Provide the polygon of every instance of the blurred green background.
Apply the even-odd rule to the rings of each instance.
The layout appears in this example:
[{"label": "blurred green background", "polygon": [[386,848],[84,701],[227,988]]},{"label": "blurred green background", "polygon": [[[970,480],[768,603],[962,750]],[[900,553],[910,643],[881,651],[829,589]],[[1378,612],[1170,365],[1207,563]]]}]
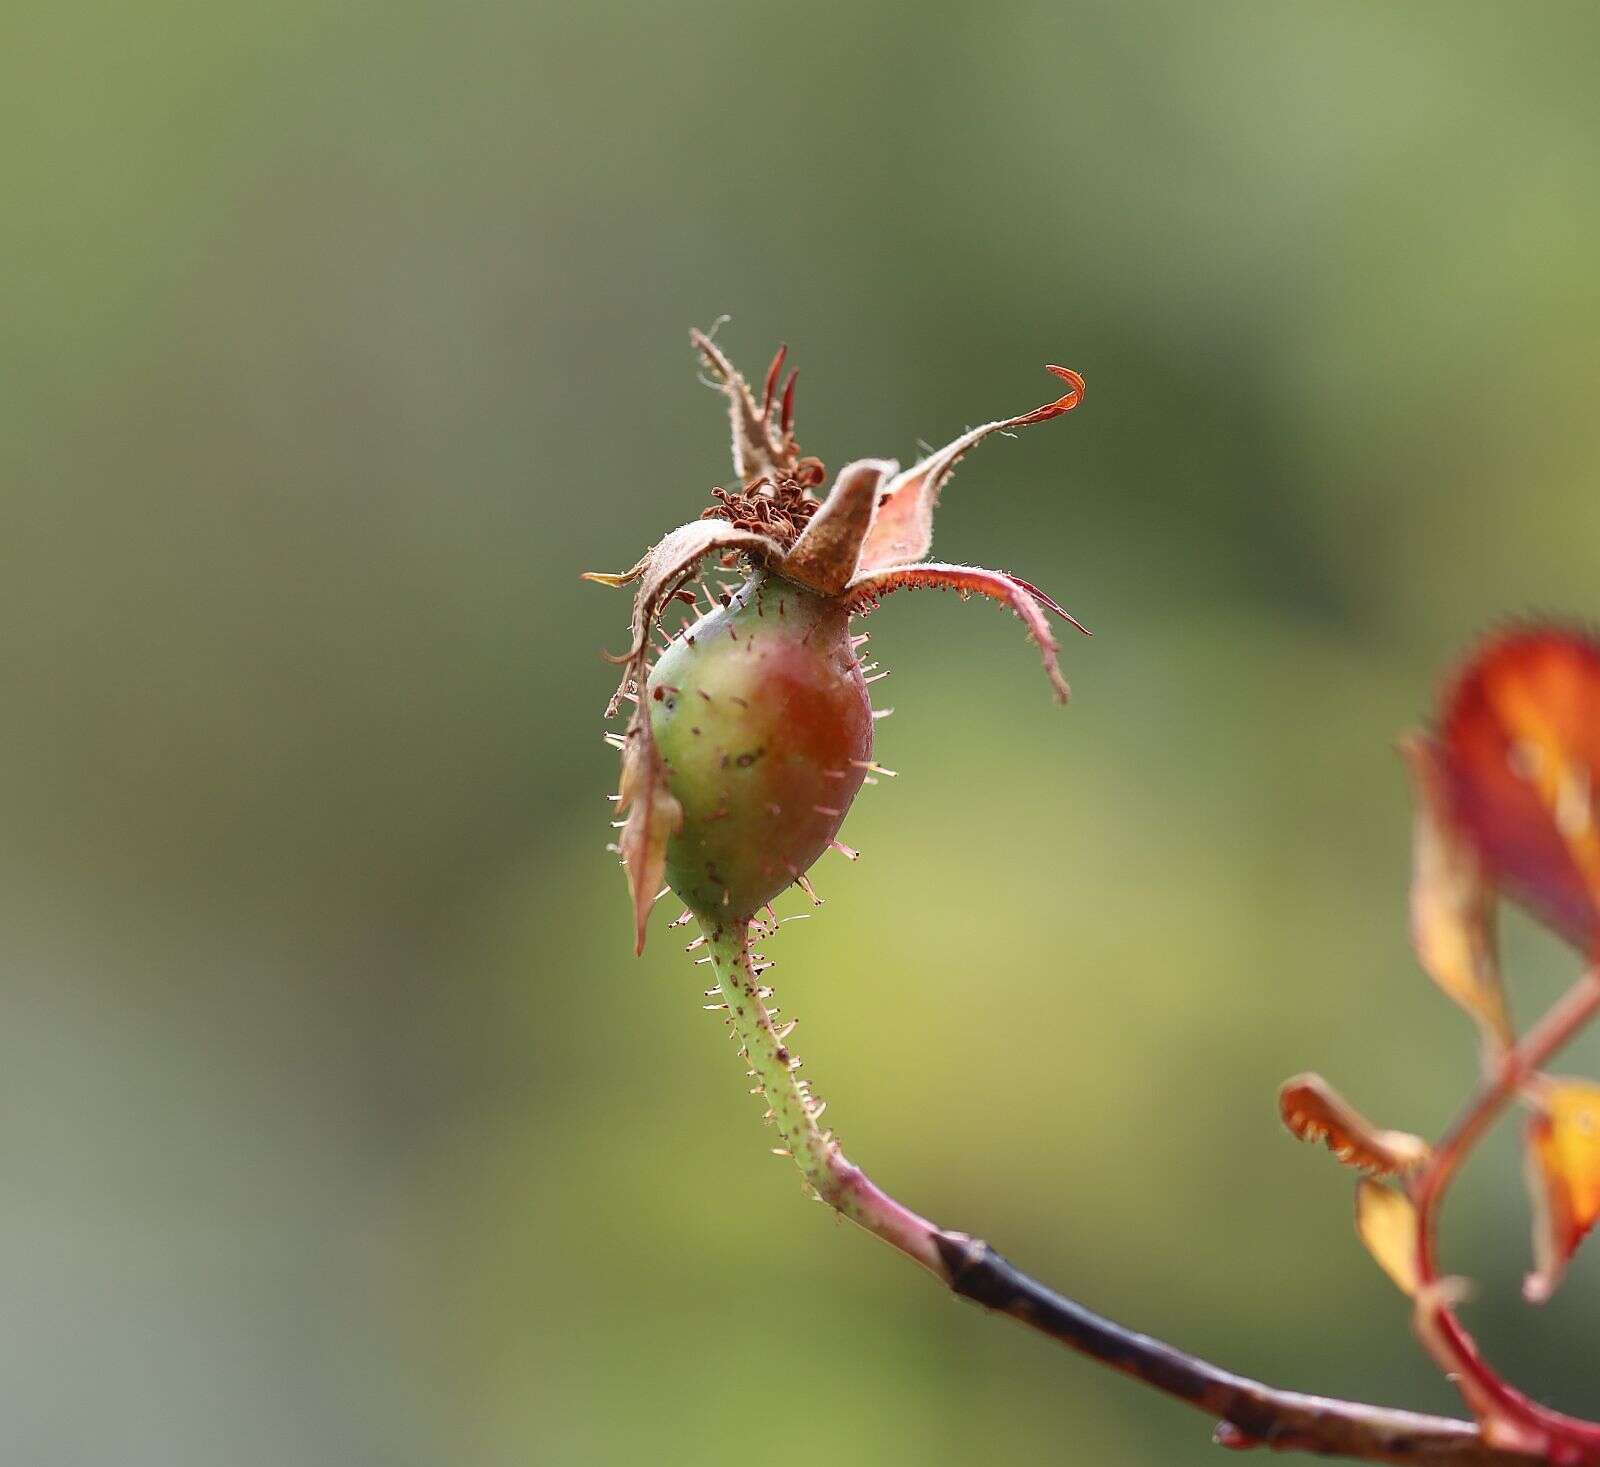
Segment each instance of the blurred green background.
[{"label": "blurred green background", "polygon": [[[1098,633],[1065,648],[1076,701],[1059,712],[1018,625],[989,605],[899,596],[870,625],[891,680],[878,755],[903,777],[866,792],[843,833],[865,859],[813,872],[827,908],[772,944],[780,997],[847,1149],[895,1193],[1117,1317],[1287,1386],[1456,1410],[1350,1229],[1348,1179],[1277,1128],[1274,1087],[1291,1070],[1321,1068],[1385,1124],[1437,1131],[1474,1074],[1471,1027],[1414,969],[1403,930],[1410,813],[1393,735],[1425,718],[1438,677],[1484,625],[1538,608],[1596,614],[1600,13],[1590,4],[1033,3],[888,5],[68,4],[13,9],[5,49],[3,714],[0,1303],[5,1461],[50,1467],[564,1467],[1212,1462],[1205,1421],[942,1294],[886,1250],[804,1202],[664,916],[637,961],[606,823],[616,761],[599,736],[627,601],[576,576],[623,566],[730,477],[719,402],[696,382],[685,330],[731,313],[719,339],[749,371],[790,341],[804,447],[827,461],[894,453],[1044,400],[1048,359],[1088,377],[1080,412],[974,456],[946,494],[935,550],[1037,580]],[[1595,1411],[1596,1255],[1541,1313],[1518,1304],[1527,1212],[1510,1134],[1475,1164],[1451,1213],[1446,1262],[1482,1284],[1469,1320],[1513,1374],[1567,1408]],[[1557,990],[1573,961],[1521,924],[1511,932],[1523,1015]]]}]

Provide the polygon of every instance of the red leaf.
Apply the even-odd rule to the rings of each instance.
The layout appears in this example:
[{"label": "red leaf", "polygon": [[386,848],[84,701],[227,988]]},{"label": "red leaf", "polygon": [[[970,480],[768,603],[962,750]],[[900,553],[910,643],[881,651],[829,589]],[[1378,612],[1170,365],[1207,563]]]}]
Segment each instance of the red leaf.
[{"label": "red leaf", "polygon": [[1492,638],[1464,668],[1447,694],[1440,734],[1448,804],[1452,817],[1477,848],[1492,881],[1586,953],[1593,951],[1600,932],[1600,833],[1596,824],[1595,793],[1600,781],[1600,644],[1578,631],[1530,626]]}]

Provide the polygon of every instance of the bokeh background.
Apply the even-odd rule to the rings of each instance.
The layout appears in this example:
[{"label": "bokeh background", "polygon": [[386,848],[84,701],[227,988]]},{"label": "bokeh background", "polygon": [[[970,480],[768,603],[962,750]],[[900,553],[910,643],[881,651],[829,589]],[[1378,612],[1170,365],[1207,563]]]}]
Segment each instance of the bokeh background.
[{"label": "bokeh background", "polygon": [[[1057,711],[1020,628],[990,605],[895,597],[870,626],[891,679],[879,754],[902,778],[865,792],[844,833],[866,856],[813,872],[827,907],[771,947],[798,1045],[850,1151],[901,1197],[1118,1317],[1288,1386],[1454,1410],[1350,1228],[1348,1179],[1277,1129],[1274,1087],[1291,1070],[1321,1068],[1385,1123],[1436,1132],[1474,1075],[1471,1028],[1415,970],[1404,937],[1409,807],[1393,736],[1426,718],[1436,681],[1482,628],[1509,614],[1600,611],[1595,339],[1600,336],[1600,15],[1587,3],[500,4],[74,4],[14,10],[2,61],[6,145],[0,883],[0,1419],[5,1461],[40,1467],[744,1467],[1211,1462],[1206,1422],[952,1299],[799,1195],[663,910],[644,959],[631,957],[622,878],[604,848],[615,761],[599,735],[627,601],[576,576],[624,566],[730,476],[719,402],[696,382],[685,330],[730,313],[719,340],[751,371],[785,338],[799,366],[802,444],[828,461],[896,453],[1043,400],[1047,359],[1088,377],[1082,410],[970,459],[945,498],[936,549],[1042,583],[1097,631],[1066,646],[1075,703]],[[1449,1218],[1448,1263],[1481,1283],[1470,1321],[1511,1372],[1566,1408],[1591,1410],[1600,1261],[1589,1255],[1543,1312],[1518,1304],[1528,1211],[1510,1134],[1475,1163]],[[1514,923],[1517,1007],[1527,1016],[1571,974],[1571,957]]]}]

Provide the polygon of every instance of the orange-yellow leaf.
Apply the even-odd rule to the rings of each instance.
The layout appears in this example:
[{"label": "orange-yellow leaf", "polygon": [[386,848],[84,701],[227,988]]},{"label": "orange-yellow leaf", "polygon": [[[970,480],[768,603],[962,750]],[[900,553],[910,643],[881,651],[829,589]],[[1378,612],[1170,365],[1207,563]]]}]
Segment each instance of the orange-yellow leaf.
[{"label": "orange-yellow leaf", "polygon": [[1413,836],[1413,870],[1410,897],[1411,933],[1417,960],[1442,990],[1471,1015],[1480,1027],[1487,1051],[1499,1052],[1514,1042],[1514,1033],[1498,965],[1495,914],[1496,894],[1475,846],[1453,821],[1448,810],[1445,773],[1440,748],[1424,735],[1412,735],[1402,739],[1399,746],[1413,778],[1416,811]]},{"label": "orange-yellow leaf", "polygon": [[1524,1296],[1531,1302],[1543,1302],[1553,1294],[1575,1249],[1600,1217],[1600,1085],[1576,1080],[1549,1081],[1539,1094],[1537,1110],[1529,1122],[1527,1134],[1528,1179],[1535,1207],[1534,1243],[1535,1269],[1524,1282]]},{"label": "orange-yellow leaf", "polygon": [[1322,1140],[1341,1162],[1378,1175],[1395,1175],[1409,1170],[1428,1158],[1429,1148],[1422,1139],[1409,1133],[1376,1128],[1351,1106],[1321,1077],[1307,1072],[1285,1082],[1280,1091],[1280,1113],[1287,1128],[1299,1139],[1310,1142]]},{"label": "orange-yellow leaf", "polygon": [[1416,1252],[1416,1214],[1413,1205],[1404,1194],[1382,1183],[1364,1179],[1358,1184],[1356,1199],[1356,1225],[1359,1236],[1375,1260],[1400,1290],[1409,1297],[1415,1297],[1420,1285]]}]

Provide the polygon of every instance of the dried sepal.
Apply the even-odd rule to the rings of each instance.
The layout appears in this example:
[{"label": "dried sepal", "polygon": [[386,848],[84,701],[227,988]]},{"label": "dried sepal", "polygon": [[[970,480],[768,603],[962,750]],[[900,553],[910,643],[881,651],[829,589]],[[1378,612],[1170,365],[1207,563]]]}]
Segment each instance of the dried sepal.
[{"label": "dried sepal", "polygon": [[1422,734],[1404,737],[1398,745],[1413,780],[1415,806],[1410,912],[1412,943],[1419,963],[1440,988],[1475,1020],[1481,1030],[1486,1056],[1493,1057],[1514,1043],[1514,1031],[1498,962],[1496,912],[1497,896],[1476,848],[1449,814],[1446,783],[1439,746]]},{"label": "dried sepal", "polygon": [[787,349],[781,345],[769,369],[762,402],[758,405],[746,381],[708,335],[693,329],[690,340],[729,402],[734,470],[743,484],[765,476],[772,478],[794,471],[798,457],[793,435],[793,374],[780,397],[777,384]]},{"label": "dried sepal", "polygon": [[1600,1217],[1600,1085],[1580,1080],[1546,1080],[1537,1089],[1526,1135],[1526,1167],[1534,1209],[1533,1245],[1535,1266],[1524,1282],[1523,1293],[1528,1302],[1544,1302],[1554,1293],[1575,1250]]},{"label": "dried sepal", "polygon": [[654,742],[643,699],[649,655],[649,632],[657,617],[695,571],[704,557],[714,551],[737,550],[758,559],[777,558],[779,548],[765,537],[718,520],[698,520],[672,531],[630,570],[620,574],[586,573],[584,578],[613,587],[638,582],[632,618],[632,642],[627,652],[609,658],[625,665],[622,679],[608,706],[607,716],[614,716],[628,693],[640,699],[629,725],[622,749],[618,810],[626,816],[619,842],[635,910],[635,954],[643,952],[648,914],[662,883],[667,843],[683,823],[682,807],[667,788],[665,768]]},{"label": "dried sepal", "polygon": [[841,470],[832,488],[778,568],[783,575],[827,596],[842,594],[853,577],[864,538],[868,532],[881,483],[899,467],[891,460],[868,459],[851,463]]},{"label": "dried sepal", "polygon": [[663,882],[667,843],[683,824],[682,806],[667,788],[664,766],[651,734],[648,716],[642,704],[631,721],[622,754],[618,809],[627,816],[618,841],[629,885],[635,920],[635,954],[643,954],[648,916]]},{"label": "dried sepal", "polygon": [[1409,1133],[1377,1128],[1351,1106],[1319,1075],[1307,1073],[1290,1078],[1280,1089],[1280,1114],[1287,1129],[1303,1142],[1323,1141],[1339,1161],[1378,1176],[1400,1175],[1414,1169],[1429,1157],[1429,1147],[1421,1138]]},{"label": "dried sepal", "polygon": [[1071,693],[1058,662],[1059,647],[1041,603],[1064,616],[1081,632],[1085,629],[1047,597],[1027,583],[1006,574],[982,568],[938,563],[893,566],[856,577],[848,591],[853,610],[867,610],[892,591],[910,588],[952,589],[963,595],[981,594],[1010,607],[1021,619],[1039,650],[1049,679],[1059,702],[1066,702]]},{"label": "dried sepal", "polygon": [[1600,643],[1583,632],[1547,626],[1517,628],[1490,640],[1465,666],[1446,696],[1439,739],[1452,817],[1479,851],[1490,879],[1587,954],[1600,938],[1600,833],[1594,800],[1600,784]]},{"label": "dried sepal", "polygon": [[585,572],[582,578],[612,587],[638,582],[631,622],[632,639],[628,650],[621,654],[605,654],[609,660],[625,665],[627,670],[607,712],[613,716],[631,683],[642,687],[644,665],[648,657],[650,629],[656,618],[694,573],[704,557],[714,551],[739,551],[759,560],[780,558],[780,549],[770,538],[715,519],[703,519],[678,527],[662,539],[629,571],[619,574]]},{"label": "dried sepal", "polygon": [[934,513],[942,487],[962,457],[976,445],[994,433],[1043,422],[1066,413],[1078,405],[1084,394],[1083,377],[1068,368],[1052,365],[1047,370],[1069,385],[1069,391],[1053,401],[1020,416],[988,423],[967,432],[893,478],[880,495],[877,512],[861,552],[856,571],[862,573],[921,559],[931,549]]},{"label": "dried sepal", "polygon": [[1420,1279],[1417,1255],[1416,1210],[1409,1198],[1392,1186],[1364,1178],[1357,1186],[1355,1215],[1357,1234],[1374,1259],[1402,1293],[1413,1298],[1417,1296]]}]

